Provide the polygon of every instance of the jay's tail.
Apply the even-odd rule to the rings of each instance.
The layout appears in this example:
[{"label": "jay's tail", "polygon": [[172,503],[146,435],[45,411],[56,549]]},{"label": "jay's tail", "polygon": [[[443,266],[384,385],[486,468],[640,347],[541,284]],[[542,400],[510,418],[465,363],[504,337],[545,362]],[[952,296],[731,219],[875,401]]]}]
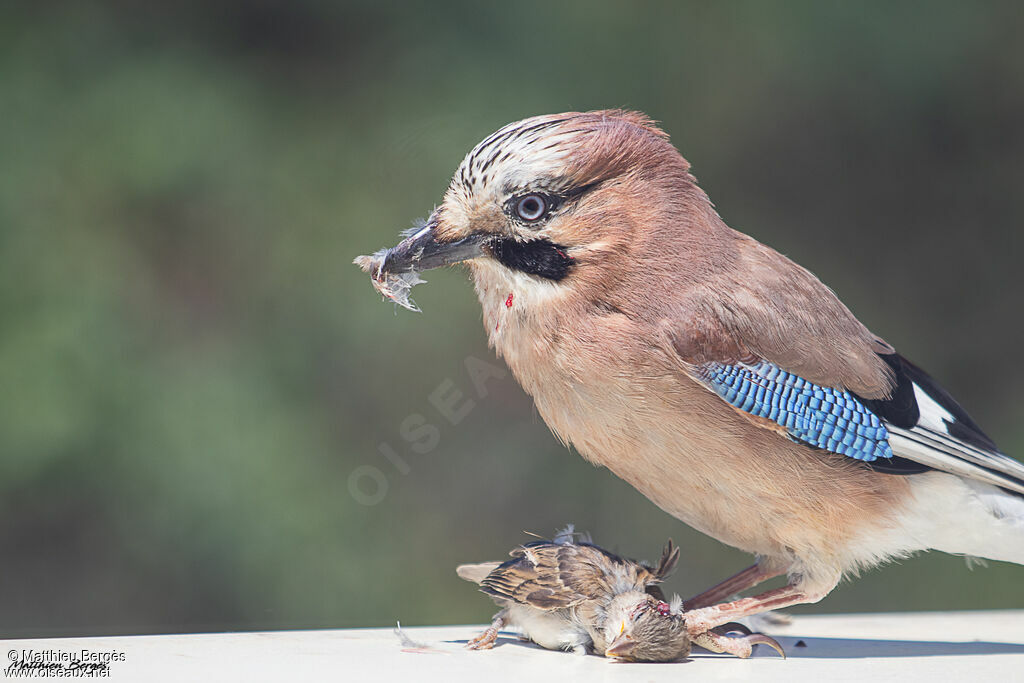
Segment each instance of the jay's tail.
[{"label": "jay's tail", "polygon": [[1024,564],[1024,464],[1000,452],[994,443],[947,392],[922,370],[897,354],[883,357],[893,370],[897,385],[891,400],[871,402],[882,411],[889,433],[889,442],[895,455],[939,471],[913,477],[916,514],[910,532],[919,534],[931,548],[953,553]]},{"label": "jay's tail", "polygon": [[936,472],[913,477],[914,513],[908,520],[905,530],[929,548],[950,553],[1016,563],[1024,565],[1024,497],[995,486],[973,480]]},{"label": "jay's tail", "polygon": [[991,535],[991,538],[985,538],[987,552],[979,555],[990,559],[1006,561],[1024,565],[1024,497],[1008,493],[1004,490],[972,482],[968,482],[971,487],[975,489],[977,496],[983,507],[987,509],[994,521],[989,526],[990,531],[981,537]]}]

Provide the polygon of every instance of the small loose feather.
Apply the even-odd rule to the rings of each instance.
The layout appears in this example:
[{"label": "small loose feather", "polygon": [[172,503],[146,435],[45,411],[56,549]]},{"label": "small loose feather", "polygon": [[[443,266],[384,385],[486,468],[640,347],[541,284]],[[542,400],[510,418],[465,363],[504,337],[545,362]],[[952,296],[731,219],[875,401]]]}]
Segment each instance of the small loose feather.
[{"label": "small loose feather", "polygon": [[412,287],[425,282],[416,271],[412,271],[400,273],[383,272],[383,266],[388,250],[384,249],[370,255],[358,256],[353,262],[371,276],[371,283],[378,292],[395,303],[409,310],[416,312],[422,311],[409,296]]}]

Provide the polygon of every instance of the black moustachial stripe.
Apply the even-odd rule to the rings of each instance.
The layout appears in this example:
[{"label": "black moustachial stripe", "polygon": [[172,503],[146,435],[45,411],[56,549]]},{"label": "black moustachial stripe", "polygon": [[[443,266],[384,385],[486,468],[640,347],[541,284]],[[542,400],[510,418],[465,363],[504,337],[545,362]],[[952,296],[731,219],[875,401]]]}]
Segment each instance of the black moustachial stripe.
[{"label": "black moustachial stripe", "polygon": [[493,257],[509,268],[555,281],[559,281],[566,277],[575,263],[573,258],[567,254],[566,248],[545,239],[521,241],[510,238],[498,238],[489,242],[486,247]]}]

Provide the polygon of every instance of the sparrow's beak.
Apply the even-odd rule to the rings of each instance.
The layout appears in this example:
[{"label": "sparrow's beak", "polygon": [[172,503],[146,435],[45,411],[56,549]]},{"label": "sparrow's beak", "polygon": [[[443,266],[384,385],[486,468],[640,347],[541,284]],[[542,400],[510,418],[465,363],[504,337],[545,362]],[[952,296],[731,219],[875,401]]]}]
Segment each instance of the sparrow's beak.
[{"label": "sparrow's beak", "polygon": [[636,646],[630,635],[622,633],[606,648],[605,656],[622,659],[631,659]]},{"label": "sparrow's beak", "polygon": [[385,252],[377,273],[371,273],[378,278],[387,273],[397,274],[424,271],[479,257],[484,255],[483,246],[487,236],[475,233],[461,239],[450,241],[438,240],[436,219],[433,215],[424,226],[416,232]]}]

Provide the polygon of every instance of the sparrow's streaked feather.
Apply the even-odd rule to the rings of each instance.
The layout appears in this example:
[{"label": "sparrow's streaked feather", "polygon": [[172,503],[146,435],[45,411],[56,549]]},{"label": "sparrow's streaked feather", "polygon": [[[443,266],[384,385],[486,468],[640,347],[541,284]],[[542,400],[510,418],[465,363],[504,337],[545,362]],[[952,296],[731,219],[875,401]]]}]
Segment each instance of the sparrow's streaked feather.
[{"label": "sparrow's streaked feather", "polygon": [[[619,658],[643,661],[673,661],[686,656],[691,641],[682,614],[682,599],[675,595],[670,602],[664,602],[658,584],[668,577],[678,563],[679,549],[669,540],[658,563],[653,566],[620,557],[589,542],[577,542],[570,526],[551,541],[536,541],[519,546],[511,552],[512,558],[504,562],[460,565],[456,570],[459,576],[476,583],[502,607],[491,626],[468,644],[475,649],[491,647],[499,629],[507,625],[521,629],[528,638],[546,648],[596,652]],[[711,633],[696,635],[692,640],[717,652],[728,651],[747,657],[755,642],[764,642],[782,652],[777,643],[766,637],[733,638]]]}]

